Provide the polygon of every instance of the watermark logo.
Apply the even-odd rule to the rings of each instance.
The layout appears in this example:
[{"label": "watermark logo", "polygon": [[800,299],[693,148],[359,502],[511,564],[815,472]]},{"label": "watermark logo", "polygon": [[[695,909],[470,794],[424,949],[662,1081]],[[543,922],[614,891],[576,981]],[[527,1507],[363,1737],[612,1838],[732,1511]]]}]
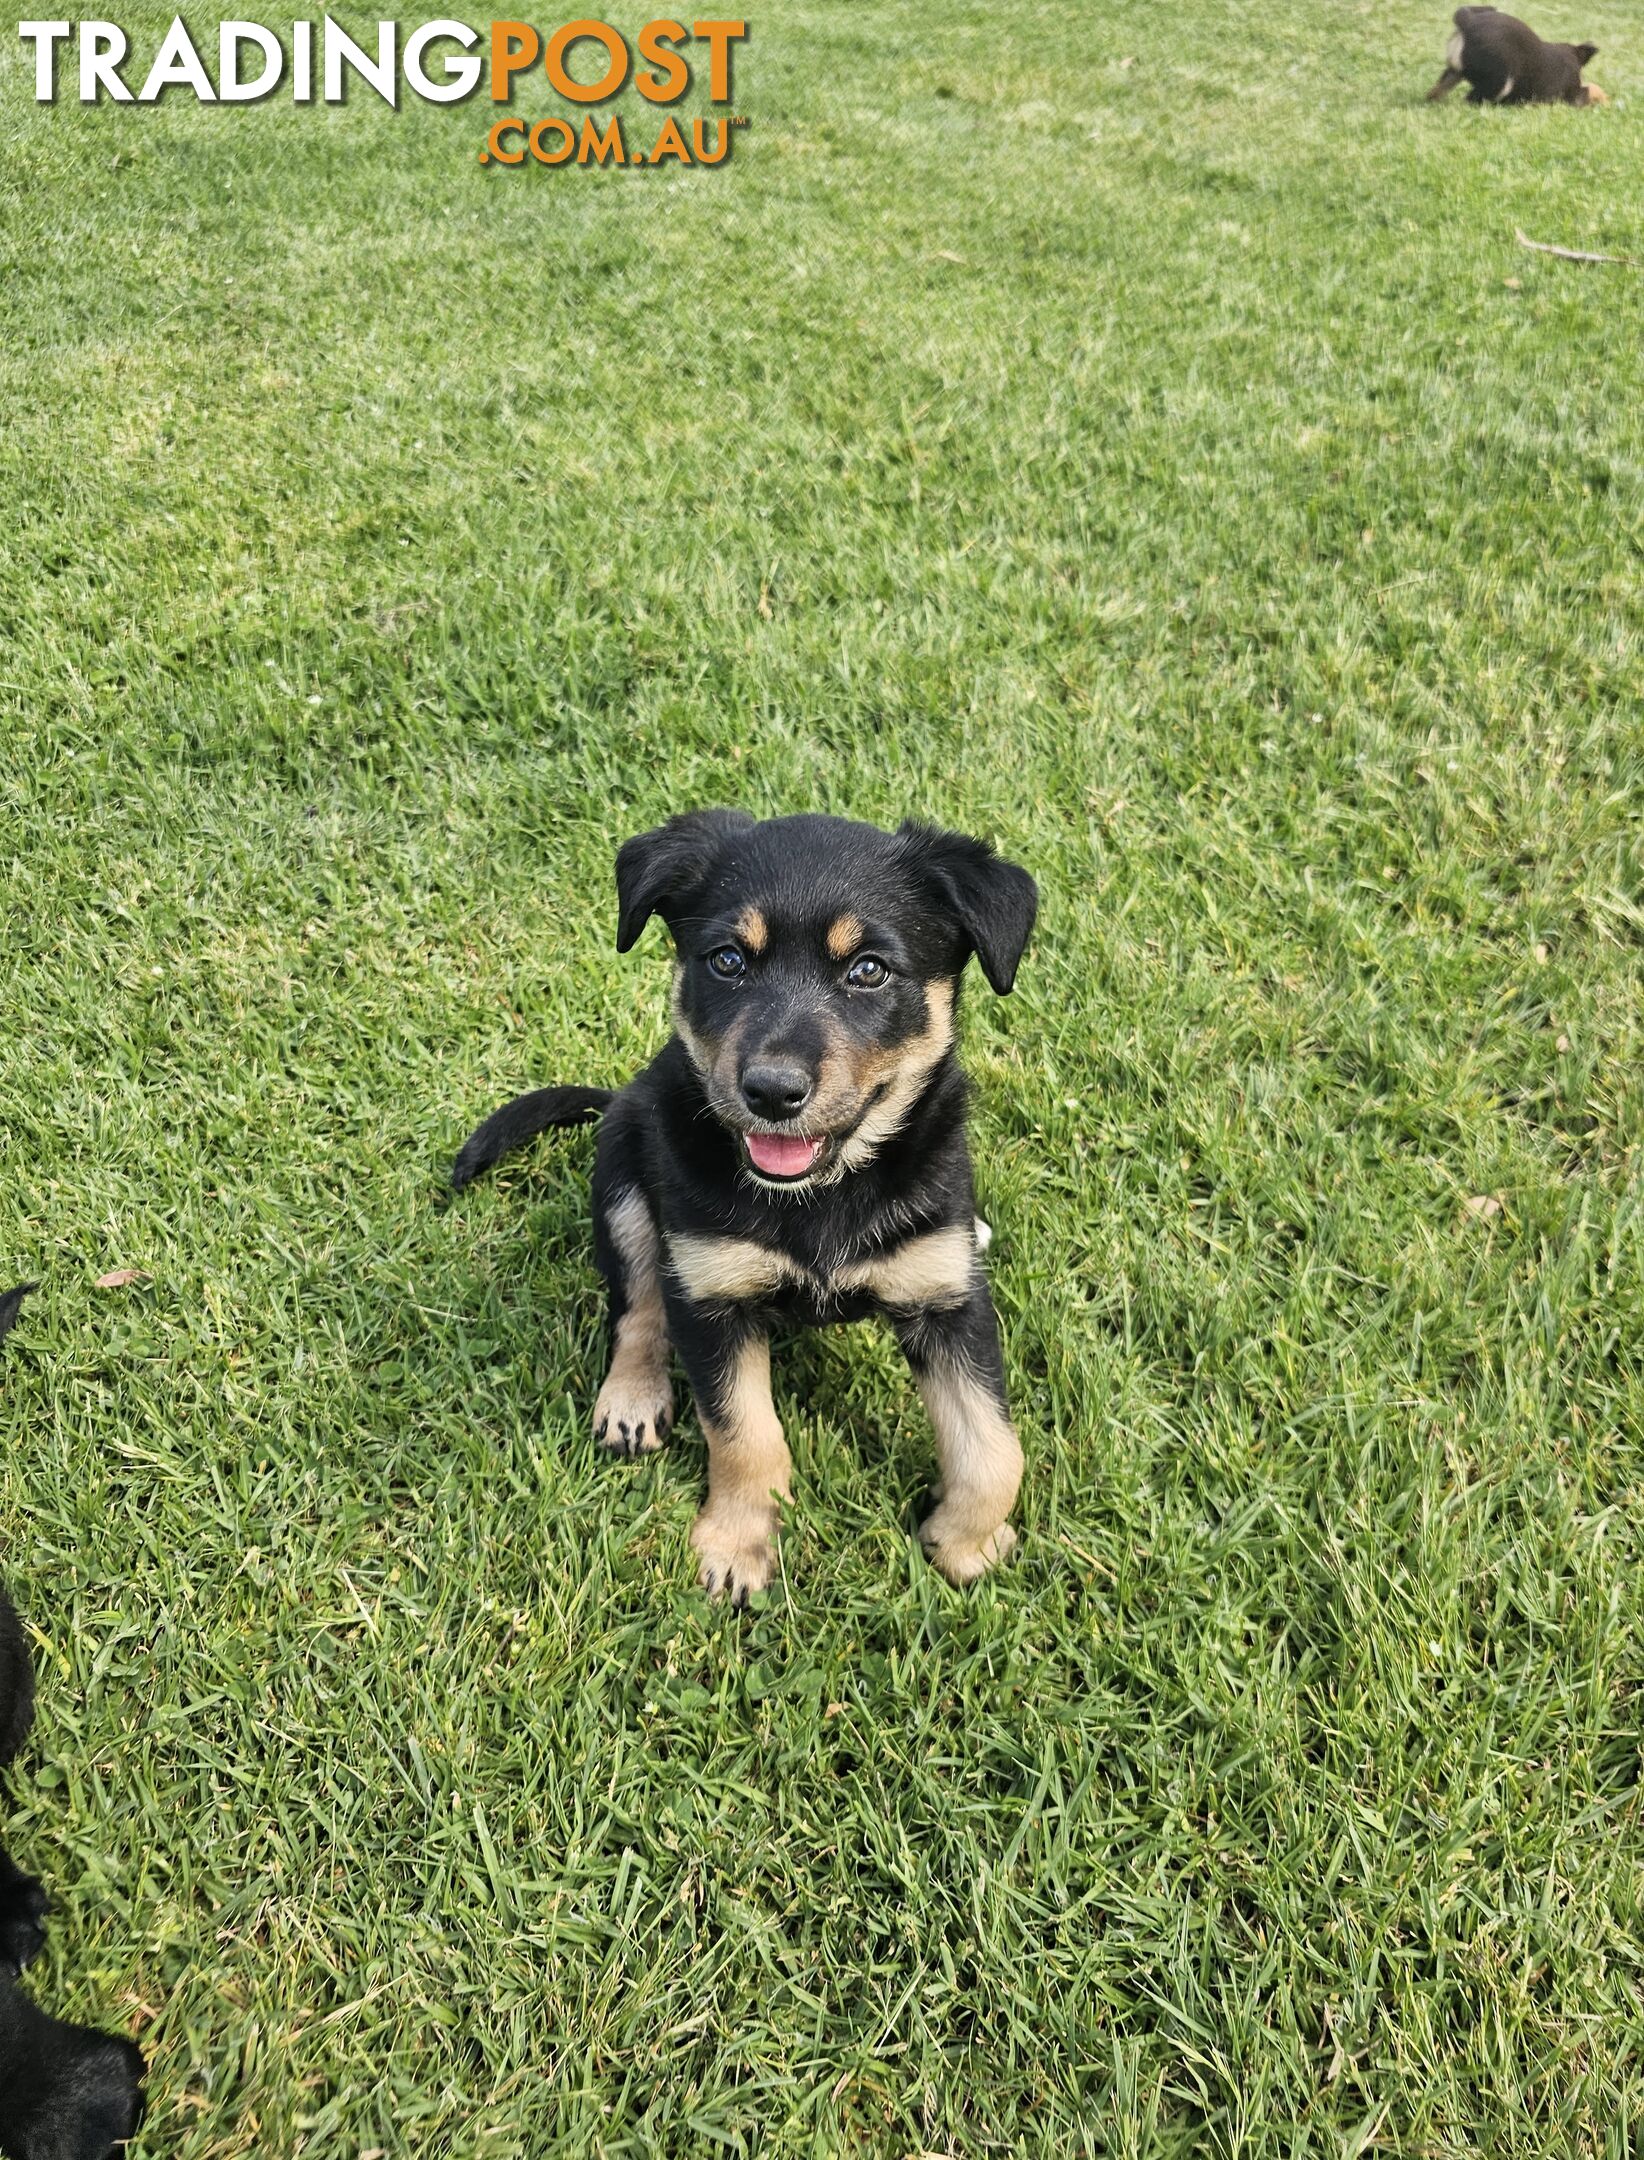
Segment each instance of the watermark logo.
[{"label": "watermark logo", "polygon": [[[631,40],[606,21],[579,17],[547,31],[524,21],[492,21],[482,29],[456,19],[430,19],[402,33],[398,21],[377,22],[374,48],[359,42],[328,15],[320,20],[292,20],[283,35],[263,23],[228,19],[217,24],[214,73],[182,17],[175,17],[144,68],[125,29],[113,21],[34,20],[18,23],[18,36],[33,48],[36,101],[50,105],[69,95],[81,103],[154,104],[171,90],[205,103],[250,105],[285,91],[296,104],[343,104],[355,83],[397,109],[402,93],[435,104],[459,104],[486,90],[491,105],[512,106],[516,92],[541,83],[573,109],[527,121],[510,111],[494,120],[476,154],[483,165],[710,167],[725,163],[744,118],[732,113],[734,53],[748,35],[745,19],[649,20]],[[670,110],[704,82],[712,113],[685,117]],[[631,90],[640,102],[630,111],[593,112]]]}]

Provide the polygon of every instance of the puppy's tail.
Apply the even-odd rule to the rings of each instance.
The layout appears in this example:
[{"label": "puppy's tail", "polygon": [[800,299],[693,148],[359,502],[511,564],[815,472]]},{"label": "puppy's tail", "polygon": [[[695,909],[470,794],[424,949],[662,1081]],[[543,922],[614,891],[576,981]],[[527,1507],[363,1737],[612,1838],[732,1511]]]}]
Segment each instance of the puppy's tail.
[{"label": "puppy's tail", "polygon": [[37,1283],[26,1283],[0,1295],[0,1341],[7,1334],[18,1317],[23,1301],[28,1294],[39,1287]]},{"label": "puppy's tail", "polygon": [[596,1123],[614,1098],[613,1090],[570,1086],[542,1088],[519,1096],[492,1114],[469,1136],[456,1157],[451,1176],[452,1188],[461,1190],[505,1154],[546,1129]]}]

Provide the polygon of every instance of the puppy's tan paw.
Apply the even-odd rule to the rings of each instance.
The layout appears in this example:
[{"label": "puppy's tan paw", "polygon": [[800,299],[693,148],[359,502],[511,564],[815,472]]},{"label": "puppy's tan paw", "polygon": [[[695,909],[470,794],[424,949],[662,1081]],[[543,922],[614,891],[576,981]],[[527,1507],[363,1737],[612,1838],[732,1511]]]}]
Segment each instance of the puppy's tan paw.
[{"label": "puppy's tan paw", "polygon": [[699,1580],[711,1597],[727,1596],[732,1604],[739,1607],[768,1586],[776,1566],[775,1540],[778,1523],[775,1509],[715,1509],[710,1506],[700,1511],[689,1538],[700,1560]]},{"label": "puppy's tan paw", "polygon": [[613,1371],[602,1387],[593,1412],[594,1438],[604,1449],[629,1460],[659,1450],[671,1428],[673,1413],[672,1391],[666,1376],[620,1376]]},{"label": "puppy's tan paw", "polygon": [[943,1510],[939,1507],[920,1528],[920,1540],[932,1565],[951,1582],[960,1586],[974,1581],[1007,1556],[1017,1543],[1017,1534],[1008,1521],[980,1540],[958,1533],[953,1525],[943,1521]]}]

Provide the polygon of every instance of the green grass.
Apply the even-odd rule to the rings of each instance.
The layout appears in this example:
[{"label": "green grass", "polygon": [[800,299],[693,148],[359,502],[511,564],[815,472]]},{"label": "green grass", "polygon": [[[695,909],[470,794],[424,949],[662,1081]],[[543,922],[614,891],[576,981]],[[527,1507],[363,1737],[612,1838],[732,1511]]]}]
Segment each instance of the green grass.
[{"label": "green grass", "polygon": [[[1640,1579],[1644,1460],[1644,276],[1523,253],[1512,234],[1640,256],[1644,37],[1624,0],[1539,11],[1542,28],[1598,41],[1606,112],[1429,110],[1445,6],[817,4],[756,12],[735,99],[752,124],[716,174],[482,172],[485,107],[37,109],[18,43],[0,52],[1,1275],[44,1277],[7,1360],[0,1528],[37,1644],[43,1703],[8,1834],[61,1900],[41,1998],[139,2034],[154,2063],[147,2156],[604,2154],[1615,2155],[1644,2128]],[[798,1480],[780,1587],[742,1619],[701,1600],[684,1539],[704,1478],[695,1424],[638,1469],[598,1459],[586,1427],[601,1354],[582,1134],[544,1145],[450,1207],[441,1180],[469,1124],[527,1083],[620,1080],[665,1030],[663,943],[613,956],[613,847],[674,808],[714,801],[956,821],[1034,866],[1045,909],[1016,997],[966,1001],[979,1177],[1028,1468],[1020,1558],[970,1597],[931,1576],[907,1538],[932,1449],[894,1345],[870,1329],[799,1341],[776,1361]],[[170,9],[125,18],[146,57]]]}]

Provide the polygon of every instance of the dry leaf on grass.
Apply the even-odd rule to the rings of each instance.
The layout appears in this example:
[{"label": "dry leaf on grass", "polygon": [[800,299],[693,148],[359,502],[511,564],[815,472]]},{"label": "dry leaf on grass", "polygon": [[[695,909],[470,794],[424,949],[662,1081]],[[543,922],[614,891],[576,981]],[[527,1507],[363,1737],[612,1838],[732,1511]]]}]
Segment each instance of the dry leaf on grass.
[{"label": "dry leaf on grass", "polygon": [[108,1289],[125,1287],[135,1282],[151,1279],[147,1271],[135,1268],[122,1268],[107,1272],[96,1278],[95,1288]]},{"label": "dry leaf on grass", "polygon": [[1503,1201],[1499,1196],[1490,1194],[1469,1196],[1463,1203],[1464,1212],[1477,1218],[1490,1219],[1503,1213]]}]

